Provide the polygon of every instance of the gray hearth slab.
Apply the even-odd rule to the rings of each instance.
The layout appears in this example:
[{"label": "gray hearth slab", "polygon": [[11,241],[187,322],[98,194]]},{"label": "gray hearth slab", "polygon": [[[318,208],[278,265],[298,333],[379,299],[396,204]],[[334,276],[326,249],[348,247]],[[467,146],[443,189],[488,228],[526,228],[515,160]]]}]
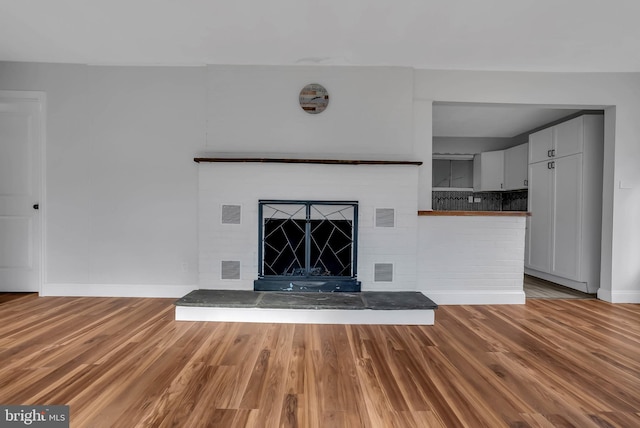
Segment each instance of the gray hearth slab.
[{"label": "gray hearth slab", "polygon": [[257,307],[258,301],[262,298],[262,294],[243,290],[211,290],[202,289],[198,290],[194,290],[174,303],[179,306],[208,307],[230,307],[234,308],[253,307]]},{"label": "gray hearth slab", "polygon": [[420,292],[363,292],[362,297],[367,308],[373,308],[377,310],[389,310],[400,309],[404,310],[409,309],[434,309],[438,307],[433,301]]},{"label": "gray hearth slab", "polygon": [[437,304],[419,292],[357,292],[353,293],[343,292],[288,292],[237,290],[195,290],[175,302],[176,306],[239,308],[307,309],[333,309],[356,310],[364,309],[375,310],[404,310],[437,309]]},{"label": "gray hearth slab", "polygon": [[287,309],[365,309],[360,293],[330,292],[326,293],[314,292],[265,292],[258,306],[262,308]]}]

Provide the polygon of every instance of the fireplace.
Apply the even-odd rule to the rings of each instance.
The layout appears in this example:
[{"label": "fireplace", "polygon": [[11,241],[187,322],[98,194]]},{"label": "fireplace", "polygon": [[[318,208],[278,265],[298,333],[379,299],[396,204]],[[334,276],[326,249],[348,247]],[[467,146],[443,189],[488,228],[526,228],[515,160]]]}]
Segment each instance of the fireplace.
[{"label": "fireplace", "polygon": [[415,291],[417,282],[417,197],[418,170],[413,165],[342,163],[337,164],[247,161],[243,158],[199,163],[199,211],[198,215],[199,271],[199,288],[215,290],[364,291]]},{"label": "fireplace", "polygon": [[258,279],[254,281],[254,291],[320,291],[324,292],[345,291],[360,291],[360,283],[357,279],[357,237],[358,203],[353,201],[281,200],[260,200],[258,210],[259,225],[258,272]]}]

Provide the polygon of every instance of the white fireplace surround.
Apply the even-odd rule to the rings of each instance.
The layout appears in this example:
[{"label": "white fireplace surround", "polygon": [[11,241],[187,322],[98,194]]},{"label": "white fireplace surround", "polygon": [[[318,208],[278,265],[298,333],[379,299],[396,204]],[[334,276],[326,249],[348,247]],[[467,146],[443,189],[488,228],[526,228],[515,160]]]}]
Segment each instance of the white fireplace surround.
[{"label": "white fireplace surround", "polygon": [[[358,226],[358,280],[362,282],[362,291],[412,291],[417,289],[416,268],[417,244],[417,200],[418,168],[413,165],[339,165],[272,163],[199,163],[199,284],[201,289],[224,289],[251,290],[258,273],[258,201],[262,199],[280,200],[357,201],[359,213]],[[374,281],[376,265],[392,264],[394,268],[392,281]],[[376,212],[380,213],[380,209],[392,209],[395,216],[392,228],[387,223],[382,227],[376,225]],[[223,279],[221,266],[228,266],[230,261],[238,261],[240,266],[239,279]],[[233,224],[222,222],[222,213],[227,212],[229,206],[240,206],[240,221]]]}]

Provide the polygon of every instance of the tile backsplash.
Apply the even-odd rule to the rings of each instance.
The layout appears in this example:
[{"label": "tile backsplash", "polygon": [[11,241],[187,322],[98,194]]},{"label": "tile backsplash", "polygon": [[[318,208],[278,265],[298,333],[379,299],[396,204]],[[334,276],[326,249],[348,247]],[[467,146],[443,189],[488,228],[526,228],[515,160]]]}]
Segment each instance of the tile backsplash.
[{"label": "tile backsplash", "polygon": [[[444,211],[527,211],[527,204],[528,190],[518,190],[516,191],[494,192],[453,191],[432,191],[432,209]],[[480,202],[469,202],[469,196],[473,199],[480,198]]]},{"label": "tile backsplash", "polygon": [[527,211],[528,207],[528,190],[518,190],[516,191],[512,191],[502,192],[502,211]]}]

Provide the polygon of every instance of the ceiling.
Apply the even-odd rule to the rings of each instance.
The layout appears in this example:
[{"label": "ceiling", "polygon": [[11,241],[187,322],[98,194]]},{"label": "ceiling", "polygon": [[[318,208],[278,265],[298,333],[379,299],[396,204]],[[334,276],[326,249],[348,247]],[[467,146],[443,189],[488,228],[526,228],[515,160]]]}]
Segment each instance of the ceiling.
[{"label": "ceiling", "polygon": [[640,26],[636,23],[640,12],[640,0],[485,0],[481,1],[463,0],[186,0],[0,0],[0,61],[26,61],[121,65],[279,64],[388,65],[432,69],[559,71],[640,71]]},{"label": "ceiling", "polygon": [[[426,69],[449,69],[582,72],[640,72],[640,55],[636,54],[640,45],[640,0],[487,0],[479,1],[465,0],[269,0],[0,0],[0,61],[26,61],[109,65],[171,65],[182,66],[212,64],[293,65],[370,65],[403,66]],[[513,137],[576,111],[530,106],[497,106],[437,103],[434,107],[433,136],[466,137]]]},{"label": "ceiling", "polygon": [[523,105],[502,105],[455,103],[439,103],[435,102],[433,108],[433,127],[432,131],[434,137],[476,137],[499,138],[512,138],[580,111],[575,109],[551,108],[543,106]]}]

